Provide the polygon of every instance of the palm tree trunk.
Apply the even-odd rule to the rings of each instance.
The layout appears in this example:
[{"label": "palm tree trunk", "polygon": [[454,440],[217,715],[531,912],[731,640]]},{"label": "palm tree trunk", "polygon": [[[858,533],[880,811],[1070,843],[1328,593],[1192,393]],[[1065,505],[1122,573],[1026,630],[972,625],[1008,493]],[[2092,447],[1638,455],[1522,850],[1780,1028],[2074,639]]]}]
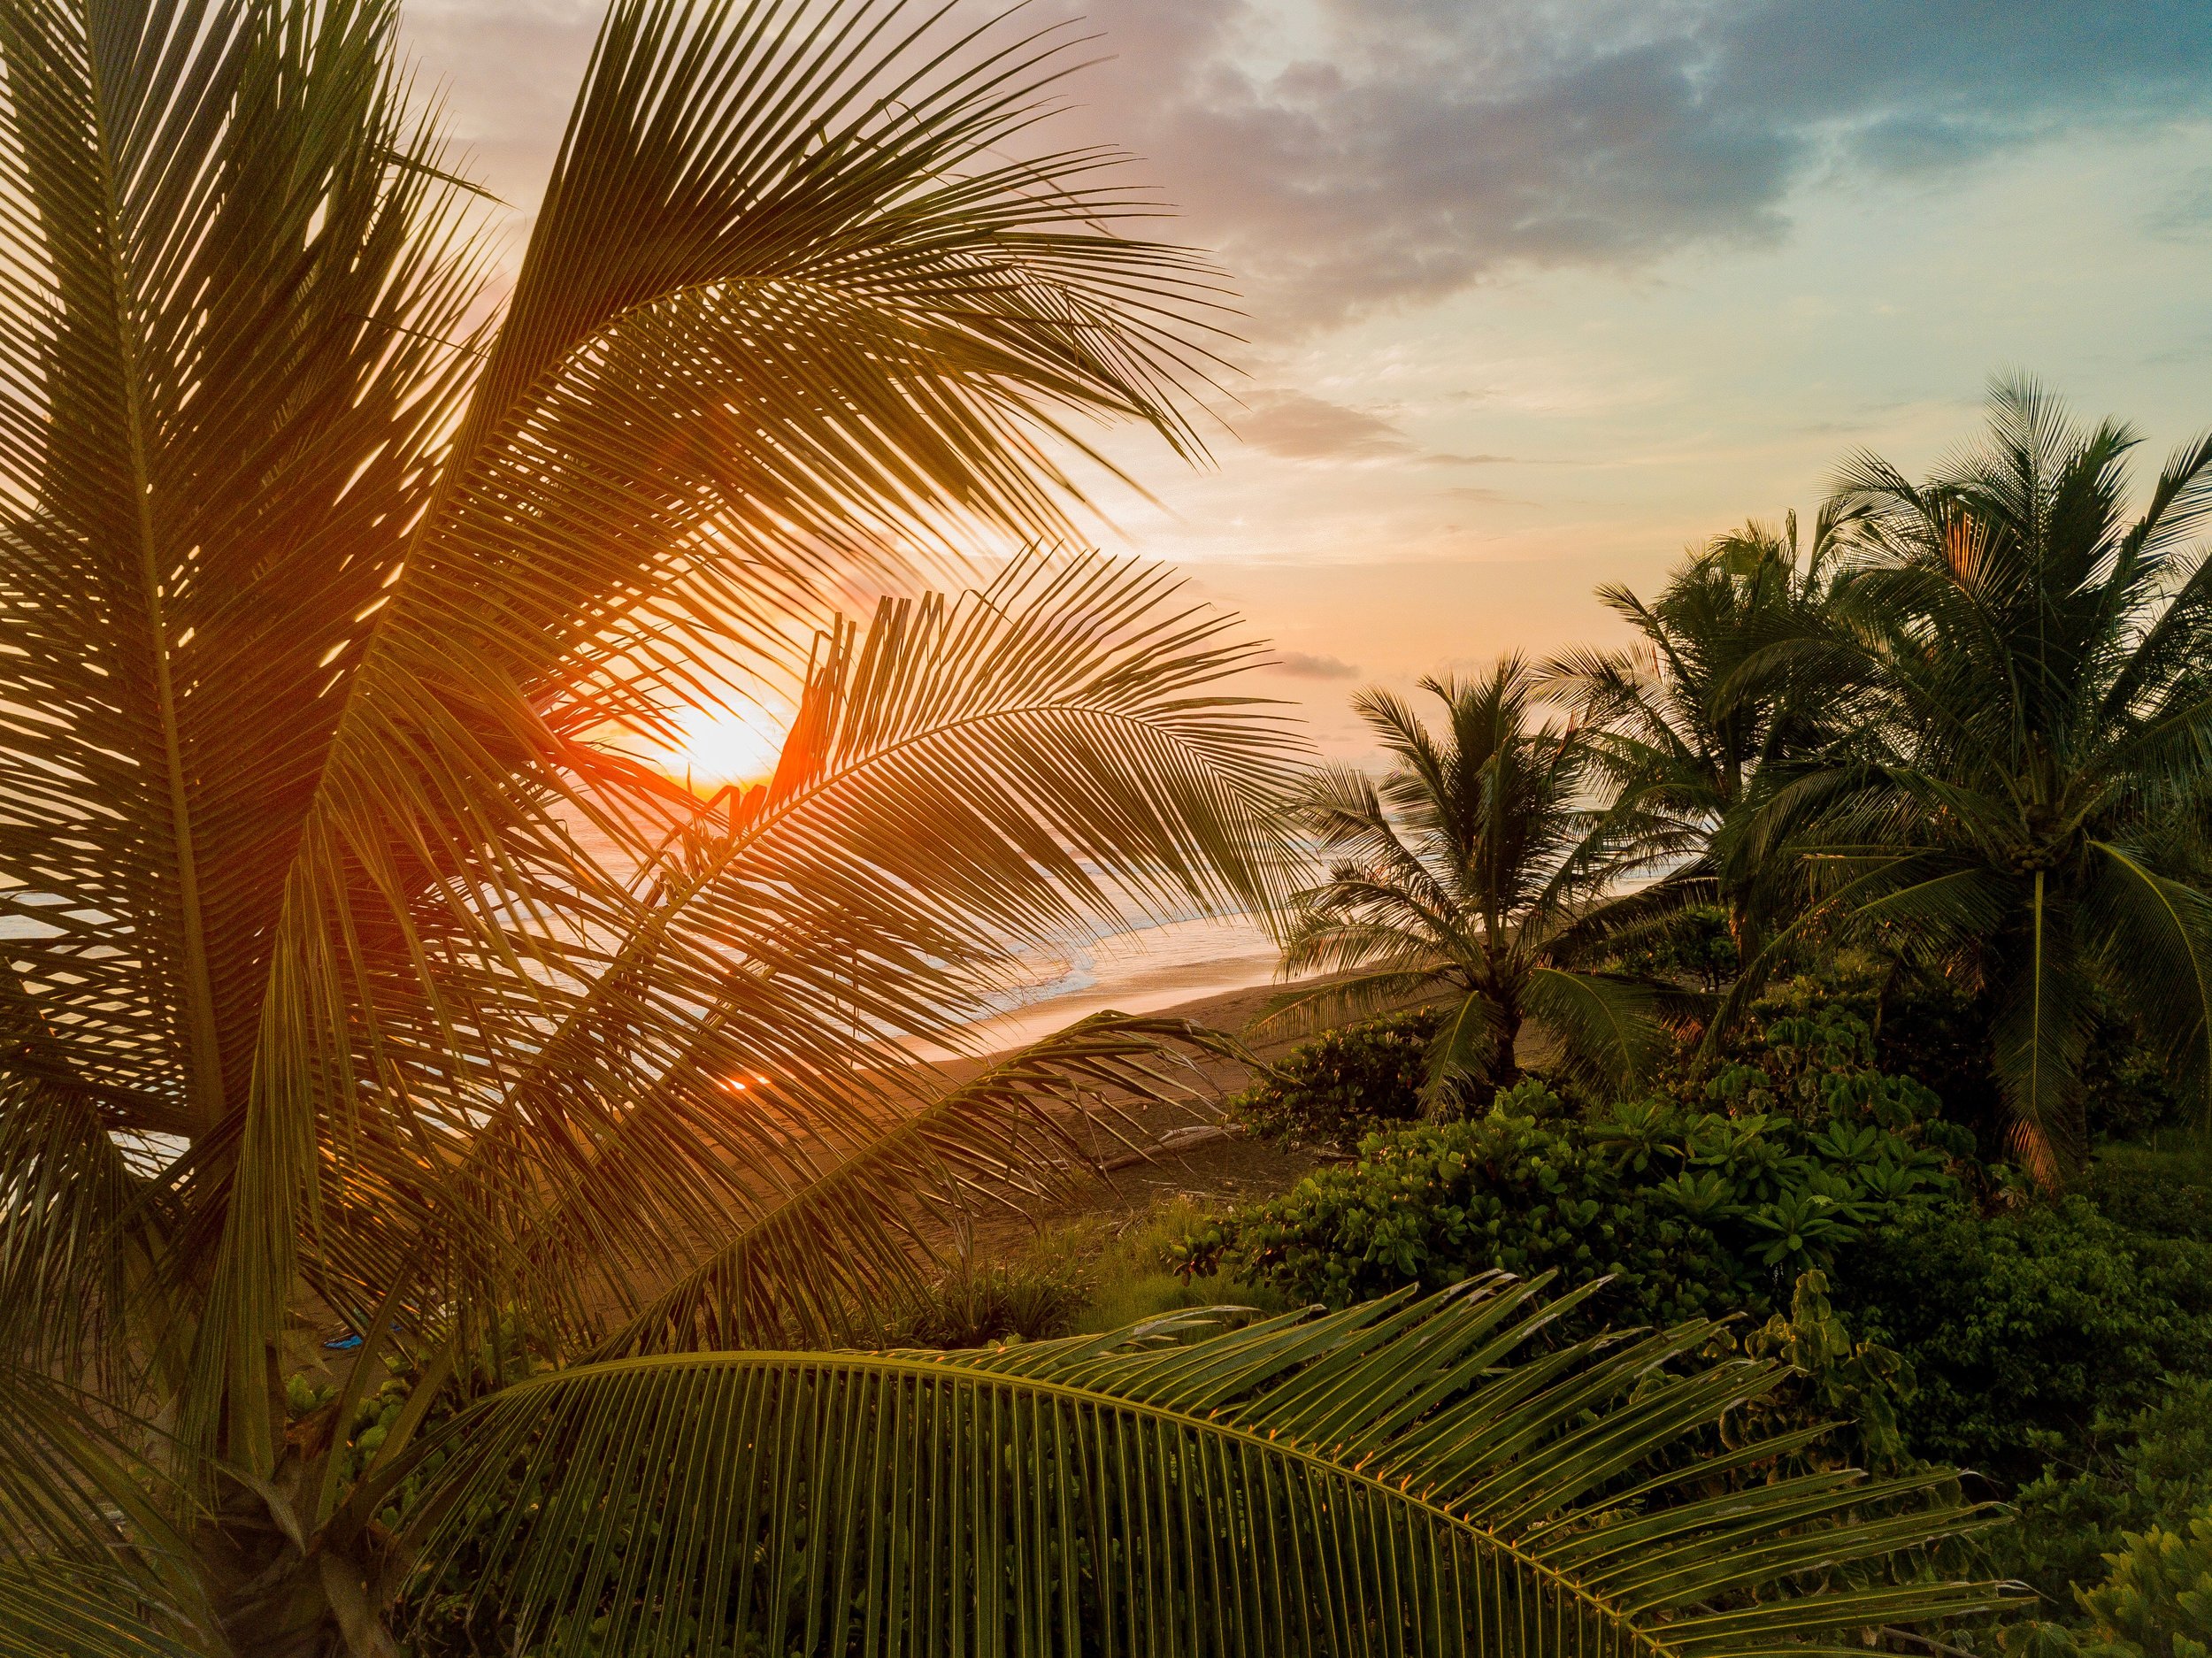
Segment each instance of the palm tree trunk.
[{"label": "palm tree trunk", "polygon": [[1511,1087],[1522,1077],[1517,1057],[1517,1040],[1522,1020],[1518,1009],[1508,1009],[1503,1018],[1492,1064],[1492,1094]]}]

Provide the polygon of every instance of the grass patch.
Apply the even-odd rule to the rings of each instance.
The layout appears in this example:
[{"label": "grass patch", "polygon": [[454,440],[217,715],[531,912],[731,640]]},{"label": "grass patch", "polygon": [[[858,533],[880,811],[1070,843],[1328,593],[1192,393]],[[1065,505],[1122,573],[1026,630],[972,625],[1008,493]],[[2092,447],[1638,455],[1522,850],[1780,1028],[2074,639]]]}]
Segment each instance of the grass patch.
[{"label": "grass patch", "polygon": [[1224,1276],[1184,1277],[1173,1265],[1179,1247],[1205,1221],[1206,1212],[1190,1198],[1176,1198],[1118,1225],[1101,1218],[1078,1223],[1048,1234],[1034,1248],[1038,1255],[1079,1261],[1090,1292],[1071,1328],[1085,1333],[1113,1331],[1177,1310],[1218,1306],[1245,1307],[1266,1314],[1287,1309],[1294,1303],[1279,1290]]},{"label": "grass patch", "polygon": [[1173,1266],[1179,1248],[1204,1221],[1206,1212],[1190,1199],[1181,1197],[1125,1222],[1093,1217],[1049,1230],[1003,1262],[961,1262],[887,1320],[880,1340],[884,1347],[965,1347],[1115,1331],[1181,1309],[1231,1306],[1273,1314],[1298,1304],[1279,1289],[1217,1274],[1187,1278]]}]

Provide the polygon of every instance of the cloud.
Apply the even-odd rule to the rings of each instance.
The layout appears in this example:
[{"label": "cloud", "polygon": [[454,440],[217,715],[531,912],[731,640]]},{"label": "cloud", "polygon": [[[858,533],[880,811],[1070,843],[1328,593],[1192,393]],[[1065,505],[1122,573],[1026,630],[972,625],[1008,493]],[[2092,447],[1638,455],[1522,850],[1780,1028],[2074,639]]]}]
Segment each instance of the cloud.
[{"label": "cloud", "polygon": [[2177,180],[2150,219],[2147,227],[2158,239],[2171,241],[2186,241],[2212,234],[2212,165],[2192,170]]},{"label": "cloud", "polygon": [[1355,464],[1402,463],[1427,467],[1455,467],[1511,464],[1515,457],[1492,454],[1463,454],[1425,450],[1389,420],[1378,414],[1291,389],[1270,388],[1248,395],[1245,412],[1231,418],[1230,425],[1243,443],[1279,457],[1301,461]]},{"label": "cloud", "polygon": [[1767,242],[1786,234],[1791,192],[1824,176],[1941,172],[2087,124],[2152,123],[2212,106],[2212,6],[2181,0],[1314,0],[1310,9],[1271,0],[1079,0],[1117,58],[1090,73],[1079,90],[1093,134],[1134,149],[1167,198],[1184,207],[1186,234],[1220,250],[1262,334],[1329,326],[1389,304],[1436,298],[1515,265],[1636,265],[1690,243]]},{"label": "cloud", "polygon": [[1420,449],[1392,423],[1377,415],[1297,391],[1276,389],[1257,393],[1248,398],[1248,412],[1230,421],[1243,442],[1273,455],[1295,460],[1367,461],[1416,458]]},{"label": "cloud", "polygon": [[[2145,125],[2212,110],[2212,8],[2197,0],[1037,0],[1023,23],[1078,19],[1100,38],[1078,54],[1110,56],[1064,86],[1072,109],[1047,131],[1057,142],[1113,142],[1141,158],[1141,175],[1183,211],[1179,235],[1216,250],[1246,296],[1247,334],[1280,341],[1392,306],[1435,299],[1507,271],[1542,265],[1637,266],[1686,245],[1768,242],[1787,234],[1792,194],[1824,179],[1879,173],[1939,174],[2087,126]],[[432,81],[449,85],[456,128],[494,188],[526,208],[536,198],[603,8],[601,0],[408,0],[405,27]],[[1338,443],[1336,457],[1409,457],[1387,421],[1326,435],[1281,409],[1257,411],[1281,445]],[[2170,213],[2170,234],[2192,233],[2200,209],[2187,196]],[[965,0],[972,16],[1002,10],[1002,0]]]},{"label": "cloud", "polygon": [[1357,677],[1360,672],[1356,664],[1348,664],[1333,656],[1292,651],[1281,653],[1279,659],[1271,664],[1272,671],[1286,677],[1320,680],[1333,680]]}]

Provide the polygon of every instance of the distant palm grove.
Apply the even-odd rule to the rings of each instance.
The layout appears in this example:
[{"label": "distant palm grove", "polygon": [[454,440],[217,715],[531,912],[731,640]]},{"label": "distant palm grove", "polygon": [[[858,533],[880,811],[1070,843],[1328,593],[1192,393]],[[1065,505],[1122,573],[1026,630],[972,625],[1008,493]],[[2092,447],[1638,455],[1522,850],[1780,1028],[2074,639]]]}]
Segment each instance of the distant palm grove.
[{"label": "distant palm grove", "polygon": [[[887,0],[613,0],[512,281],[495,275],[485,205],[396,52],[391,0],[0,0],[0,1654],[1417,1654],[2200,1658],[2212,1637],[2212,1186],[2194,1138],[2212,1097],[2211,439],[2136,489],[2126,429],[2080,426],[2026,381],[1998,387],[1986,434],[1924,482],[1856,457],[1809,534],[1751,526],[1694,550],[1655,595],[1601,594],[1630,642],[1357,699],[1387,769],[1316,766],[1294,726],[1232,681],[1266,649],[1156,568],[1074,549],[1093,423],[1133,421],[1190,458],[1234,320],[1205,258],[1148,235],[1156,209],[1102,154],[1037,138],[1080,40]],[[1269,923],[1292,983],[1248,1030],[1105,1012],[1007,1054],[942,1062],[1009,988],[1010,946],[1201,912]],[[1271,1158],[1272,1194],[1188,1201],[1101,1232],[1086,1194],[1227,1075],[1233,1144]],[[698,710],[798,687],[772,776],[704,799],[634,757]]]}]

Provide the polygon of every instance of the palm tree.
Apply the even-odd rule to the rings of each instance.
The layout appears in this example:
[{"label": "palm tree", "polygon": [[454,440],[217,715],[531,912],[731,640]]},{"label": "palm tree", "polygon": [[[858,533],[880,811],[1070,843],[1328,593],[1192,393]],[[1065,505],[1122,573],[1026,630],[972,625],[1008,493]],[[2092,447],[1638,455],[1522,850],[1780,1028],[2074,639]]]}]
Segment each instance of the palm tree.
[{"label": "palm tree", "polygon": [[1858,730],[1758,808],[1744,842],[1751,856],[1801,858],[1822,901],[1788,934],[1826,924],[1880,934],[1985,993],[1993,1012],[1993,1060],[2024,1159],[2047,1179],[2060,1177],[2080,1151],[2080,1067],[2096,993],[2116,998],[2191,1088],[2212,1084],[2212,902],[2202,883],[2201,820],[2212,759],[2212,572],[2192,542],[2212,507],[2212,438],[2197,440],[2170,458],[2139,514],[2128,510],[2125,459],[2138,440],[2111,421],[2084,433],[2032,381],[1995,386],[1988,438],[1918,486],[1875,456],[1858,458],[1840,480],[1854,566],[1821,633],[1827,650],[1864,688],[1844,711]]},{"label": "palm tree", "polygon": [[1639,1073],[1663,1040],[1650,987],[1586,965],[1601,928],[1594,910],[1622,853],[1650,829],[1641,816],[1598,810],[1590,798],[1606,759],[1590,728],[1538,722],[1532,705],[1540,680],[1526,662],[1509,655],[1482,680],[1424,679],[1422,688],[1443,705],[1442,732],[1432,731],[1414,707],[1387,690],[1368,689],[1353,704],[1395,764],[1379,784],[1353,768],[1319,771],[1301,802],[1300,819],[1333,861],[1326,881],[1302,894],[1282,963],[1285,973],[1345,975],[1288,1002],[1285,1014],[1309,1016],[1442,999],[1450,1006],[1430,1055],[1428,1093],[1432,1109],[1471,1093],[1480,1098],[1517,1078],[1523,1025],[1532,1019],[1558,1042],[1563,1068],[1594,1083],[1619,1085]]},{"label": "palm tree", "polygon": [[[1137,208],[1086,153],[1012,157],[1060,61],[1052,41],[950,35],[893,5],[615,0],[511,294],[484,319],[471,193],[406,96],[387,0],[0,0],[0,890],[9,947],[0,1046],[0,1652],[389,1654],[392,1595],[466,1526],[531,1650],[698,1651],[843,1623],[913,1646],[1231,1644],[1221,1618],[1339,1645],[1366,1628],[1561,1630],[1575,1646],[1762,1653],[1818,1630],[1984,1605],[1984,1591],[1924,1587],[1745,1600],[1965,1524],[1824,1477],[1662,1511],[1623,1484],[1645,1454],[1772,1379],[1755,1369],[1664,1370],[1700,1334],[1542,1361],[1489,1385],[1529,1322],[1522,1291],[1162,1346],[1181,1328],[990,1357],[836,1355],[965,1206],[1078,1178],[1096,1098],[1148,1094],[1169,1027],[1102,1017],[952,1086],[900,1045],[952,1031],[983,1003],[1010,938],[1144,913],[1278,903],[1285,733],[1216,682],[1250,653],[1156,573],[1092,557],[1027,557],[965,598],[887,602],[866,627],[831,620],[826,595],[905,579],[972,531],[1053,539],[1079,503],[1052,459],[1077,415],[1137,418],[1190,451],[1182,395],[1204,371],[1211,279],[1189,256],[1116,229]],[[806,662],[799,713],[772,779],[706,805],[622,754],[692,703]],[[334,1321],[364,1344],[334,1400],[292,1420],[284,1382]],[[350,1446],[353,1413],[388,1355],[417,1378],[404,1409]],[[520,1330],[553,1369],[509,1386],[503,1354]]]},{"label": "palm tree", "polygon": [[1803,659],[1777,647],[1818,618],[1832,585],[1842,520],[1832,508],[1819,514],[1809,549],[1801,551],[1796,514],[1789,513],[1779,533],[1755,521],[1693,550],[1649,603],[1621,586],[1601,586],[1597,596],[1640,637],[1629,647],[1564,651],[1540,668],[1542,687],[1594,729],[1590,743],[1613,802],[1647,825],[1634,866],[1663,878],[1642,906],[1659,916],[1670,902],[1714,895],[1723,901],[1740,956],[1754,953],[1757,911],[1771,905],[1759,877],[1771,871],[1732,867],[1717,841],[1763,779],[1770,785],[1791,761],[1825,744],[1822,708],[1834,706],[1832,686],[1812,696]]}]

